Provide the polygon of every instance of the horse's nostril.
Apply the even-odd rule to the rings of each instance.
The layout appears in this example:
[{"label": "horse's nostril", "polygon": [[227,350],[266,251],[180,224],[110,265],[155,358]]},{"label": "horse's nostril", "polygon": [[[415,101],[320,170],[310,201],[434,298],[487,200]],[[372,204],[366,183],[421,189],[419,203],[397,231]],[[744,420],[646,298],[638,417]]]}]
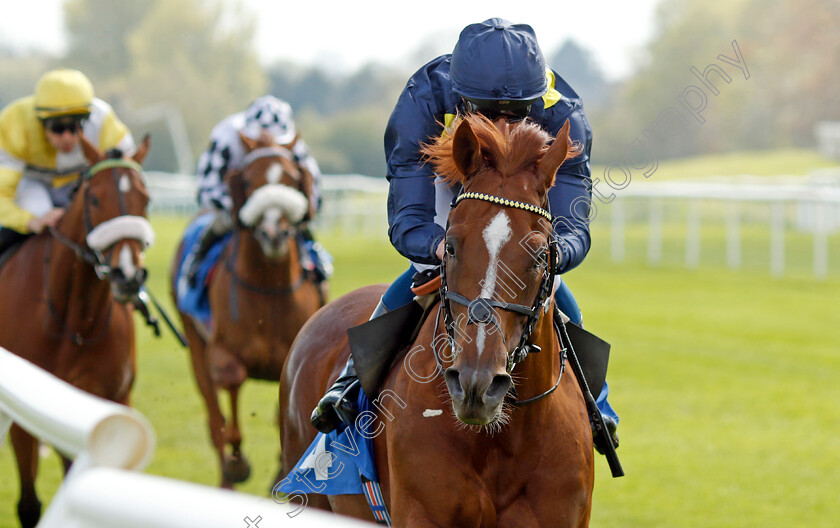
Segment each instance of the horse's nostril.
[{"label": "horse's nostril", "polygon": [[503,400],[510,388],[512,382],[510,374],[497,374],[493,379],[491,383],[485,392],[484,399],[485,404],[490,405],[496,405]]},{"label": "horse's nostril", "polygon": [[451,397],[456,400],[463,399],[464,395],[464,391],[460,382],[460,373],[455,369],[450,367],[445,371],[444,376],[447,387]]}]

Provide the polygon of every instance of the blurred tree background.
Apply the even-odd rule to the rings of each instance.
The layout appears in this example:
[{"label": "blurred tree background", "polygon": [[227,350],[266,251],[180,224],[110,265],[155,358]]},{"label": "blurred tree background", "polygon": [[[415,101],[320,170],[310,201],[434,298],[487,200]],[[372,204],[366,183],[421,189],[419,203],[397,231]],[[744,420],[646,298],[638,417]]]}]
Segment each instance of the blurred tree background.
[{"label": "blurred tree background", "polygon": [[[291,102],[299,129],[326,173],[385,174],[381,139],[390,111],[409,74],[432,56],[423,45],[402,69],[371,63],[351,73],[330,71],[325,65],[283,62],[261,67],[253,41],[256,15],[229,0],[65,0],[65,20],[68,38],[67,55],[58,57],[0,47],[0,105],[31,92],[35,81],[45,69],[62,65],[80,68],[92,78],[99,96],[111,103],[137,136],[151,132],[154,146],[148,167],[162,171],[192,170],[193,161],[205,146],[211,127],[226,115],[243,109],[258,95],[268,92]],[[617,81],[608,81],[590,51],[570,39],[555,50],[544,49],[549,64],[561,73],[583,98],[595,134],[594,163],[626,162],[627,150],[638,138],[649,142],[658,159],[710,153],[815,146],[814,127],[821,120],[840,120],[840,99],[835,92],[840,83],[840,2],[833,0],[733,0],[724,4],[690,0],[662,0],[658,7],[654,35],[637,59],[632,75]],[[704,90],[706,98],[702,125],[678,101],[692,85]],[[716,96],[689,70],[693,67],[702,73],[712,63],[723,69],[729,81],[712,71],[707,77],[719,92]],[[663,133],[667,109],[677,110],[683,118],[678,132]],[[732,42],[736,40],[750,76],[717,57],[737,58]]]}]

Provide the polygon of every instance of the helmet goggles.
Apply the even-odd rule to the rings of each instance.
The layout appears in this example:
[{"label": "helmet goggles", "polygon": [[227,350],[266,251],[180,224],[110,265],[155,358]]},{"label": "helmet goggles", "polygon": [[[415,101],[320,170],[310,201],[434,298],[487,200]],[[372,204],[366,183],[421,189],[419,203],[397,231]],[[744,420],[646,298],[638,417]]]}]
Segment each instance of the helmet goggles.
[{"label": "helmet goggles", "polygon": [[44,128],[57,135],[60,135],[68,131],[75,135],[81,131],[84,122],[88,115],[89,114],[78,114],[76,115],[60,116],[47,118],[42,120]]},{"label": "helmet goggles", "polygon": [[468,112],[475,113],[480,113],[492,121],[500,118],[504,118],[509,122],[516,122],[521,121],[528,117],[532,106],[535,100],[501,100],[479,99],[464,97],[465,106]]}]

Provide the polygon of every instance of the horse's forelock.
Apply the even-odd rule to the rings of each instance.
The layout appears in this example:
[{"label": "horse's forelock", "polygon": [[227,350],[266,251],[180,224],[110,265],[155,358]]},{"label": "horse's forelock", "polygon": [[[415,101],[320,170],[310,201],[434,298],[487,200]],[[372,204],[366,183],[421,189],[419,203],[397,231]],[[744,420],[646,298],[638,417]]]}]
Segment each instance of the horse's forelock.
[{"label": "horse's forelock", "polygon": [[504,175],[511,175],[535,164],[543,155],[550,136],[536,124],[526,121],[513,126],[507,125],[500,130],[491,120],[479,114],[470,114],[460,118],[443,134],[432,143],[422,145],[421,150],[425,160],[432,164],[437,175],[450,184],[463,183],[466,177],[458,168],[454,158],[453,147],[454,130],[467,120],[479,142],[483,157],[488,164]]}]

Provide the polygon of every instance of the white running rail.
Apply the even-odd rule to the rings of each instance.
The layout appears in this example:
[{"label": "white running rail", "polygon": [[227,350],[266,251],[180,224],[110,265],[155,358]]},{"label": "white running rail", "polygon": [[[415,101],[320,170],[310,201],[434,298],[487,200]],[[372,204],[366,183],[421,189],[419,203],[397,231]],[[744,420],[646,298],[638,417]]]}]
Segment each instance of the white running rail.
[{"label": "white running rail", "polygon": [[154,432],[148,420],[136,410],[86,394],[0,346],[0,443],[13,422],[75,461],[39,523],[39,528],[195,528],[267,528],[277,526],[292,526],[296,528],[359,527],[371,525],[310,509],[303,511],[298,502],[280,504],[269,499],[140,473],[150,461],[155,445]]}]

